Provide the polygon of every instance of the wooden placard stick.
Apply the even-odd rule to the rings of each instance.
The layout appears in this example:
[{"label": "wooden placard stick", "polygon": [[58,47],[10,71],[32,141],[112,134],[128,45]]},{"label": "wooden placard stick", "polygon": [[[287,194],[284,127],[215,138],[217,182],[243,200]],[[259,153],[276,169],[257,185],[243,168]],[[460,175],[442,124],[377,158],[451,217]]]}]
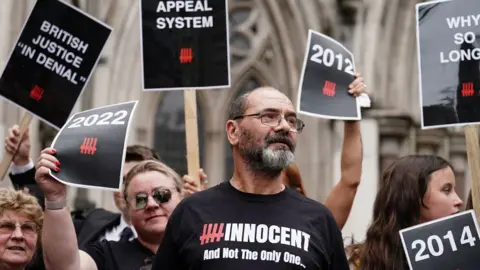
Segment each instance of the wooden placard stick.
[{"label": "wooden placard stick", "polygon": [[466,145],[467,155],[469,170],[470,184],[472,193],[472,197],[473,207],[477,217],[480,221],[480,156],[479,139],[478,135],[477,126],[470,125],[465,127],[464,126],[464,130],[466,139]]},{"label": "wooden placard stick", "polygon": [[199,152],[198,133],[197,111],[196,92],[195,90],[184,90],[184,101],[185,121],[186,141],[187,157],[188,171],[188,175],[194,179],[198,186],[200,186],[199,172],[200,166]]},{"label": "wooden placard stick", "polygon": [[[4,181],[3,180],[7,172],[14,157],[15,156],[9,153],[4,150],[4,152],[2,160],[0,164],[0,181]],[[26,132],[26,131],[30,125],[33,116],[30,112],[25,112],[19,126],[20,132],[20,140],[18,145],[17,146],[17,151],[20,144]]]}]

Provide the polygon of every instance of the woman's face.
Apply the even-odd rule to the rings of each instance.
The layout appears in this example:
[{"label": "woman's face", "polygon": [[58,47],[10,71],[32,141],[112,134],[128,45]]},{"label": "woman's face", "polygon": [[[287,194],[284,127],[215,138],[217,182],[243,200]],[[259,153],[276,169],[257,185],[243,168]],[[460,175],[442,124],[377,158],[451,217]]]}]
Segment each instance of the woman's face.
[{"label": "woman's face", "polygon": [[0,217],[0,264],[5,264],[13,266],[16,265],[25,265],[30,262],[35,253],[38,235],[38,230],[36,224],[25,216],[14,211],[6,210]]},{"label": "woman's face", "polygon": [[430,176],[430,182],[423,198],[424,205],[420,211],[420,215],[422,222],[426,222],[445,217],[456,213],[460,211],[460,207],[464,204],[455,191],[455,178],[453,170],[449,167],[434,172]]}]

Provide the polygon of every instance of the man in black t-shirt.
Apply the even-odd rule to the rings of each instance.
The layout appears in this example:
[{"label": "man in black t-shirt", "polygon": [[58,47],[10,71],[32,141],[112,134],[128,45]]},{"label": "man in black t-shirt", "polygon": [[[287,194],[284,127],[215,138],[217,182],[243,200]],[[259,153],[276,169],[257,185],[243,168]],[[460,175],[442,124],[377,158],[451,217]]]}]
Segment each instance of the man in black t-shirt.
[{"label": "man in black t-shirt", "polygon": [[[321,204],[284,187],[280,173],[293,161],[297,135],[304,127],[303,122],[297,118],[294,107],[288,97],[275,88],[263,87],[242,95],[232,102],[226,127],[227,137],[232,147],[235,171],[232,178],[228,181],[208,190],[193,195],[181,202],[170,217],[162,242],[156,255],[152,270],[194,270],[198,269],[229,270],[311,269],[332,270],[349,270],[345,254],[341,233],[330,211]],[[356,95],[364,90],[363,78],[359,77],[353,82],[351,91]]]}]

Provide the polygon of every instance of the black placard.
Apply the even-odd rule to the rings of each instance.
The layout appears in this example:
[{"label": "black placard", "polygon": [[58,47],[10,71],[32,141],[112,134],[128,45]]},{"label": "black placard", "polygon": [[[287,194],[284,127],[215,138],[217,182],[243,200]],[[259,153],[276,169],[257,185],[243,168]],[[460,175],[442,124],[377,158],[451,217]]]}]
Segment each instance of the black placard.
[{"label": "black placard", "polygon": [[229,58],[228,9],[227,0],[187,0],[183,1],[147,0],[139,0],[141,13],[142,53],[142,81],[144,90],[158,90],[220,88],[230,87],[231,81]]},{"label": "black placard", "polygon": [[477,38],[480,34],[480,0],[463,0],[461,1],[433,1],[416,5],[418,64],[419,75],[420,103],[422,116],[421,123],[423,129],[436,128],[452,126],[461,126],[480,122],[480,42]]},{"label": "black placard", "polygon": [[32,113],[59,130],[66,122],[78,98],[89,79],[112,29],[111,27],[101,22],[84,12],[61,1],[55,0],[38,0],[33,8],[13,49],[0,79],[0,95],[8,100]]},{"label": "black placard", "polygon": [[360,105],[357,103],[357,99],[348,93],[348,87],[354,80],[355,67],[353,54],[337,41],[327,36],[309,29],[307,47],[299,87],[297,103],[297,107],[300,113],[318,117],[330,119],[353,120],[357,120],[361,119]]},{"label": "black placard", "polygon": [[403,247],[411,270],[458,270],[478,270],[480,266],[480,236],[474,211],[470,210],[457,214],[402,230],[400,231]]},{"label": "black placard", "polygon": [[85,111],[73,115],[65,125],[59,132],[53,142],[52,147],[56,149],[56,156],[61,164],[61,168],[59,172],[52,171],[51,175],[58,180],[70,186],[119,190],[123,179],[123,168],[129,125],[136,107],[137,101],[131,101],[129,102],[116,104]]}]

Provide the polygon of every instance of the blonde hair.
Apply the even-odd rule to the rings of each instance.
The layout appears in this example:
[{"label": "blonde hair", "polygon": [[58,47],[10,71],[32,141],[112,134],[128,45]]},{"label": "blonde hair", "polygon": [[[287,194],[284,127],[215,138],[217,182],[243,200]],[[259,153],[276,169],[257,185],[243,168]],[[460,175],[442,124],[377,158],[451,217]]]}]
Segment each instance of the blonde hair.
[{"label": "blonde hair", "polygon": [[171,168],[165,164],[159,161],[153,160],[146,160],[136,165],[129,171],[125,177],[124,182],[124,187],[123,192],[124,198],[128,205],[128,187],[132,179],[139,174],[147,172],[154,171],[161,173],[173,180],[176,190],[180,193],[183,189],[183,182],[180,176]]},{"label": "blonde hair", "polygon": [[29,219],[33,221],[37,226],[40,232],[43,225],[43,211],[37,199],[33,196],[24,192],[25,191],[6,189],[8,188],[0,188],[0,215],[2,215],[7,211],[13,211],[17,213],[25,215]]}]

